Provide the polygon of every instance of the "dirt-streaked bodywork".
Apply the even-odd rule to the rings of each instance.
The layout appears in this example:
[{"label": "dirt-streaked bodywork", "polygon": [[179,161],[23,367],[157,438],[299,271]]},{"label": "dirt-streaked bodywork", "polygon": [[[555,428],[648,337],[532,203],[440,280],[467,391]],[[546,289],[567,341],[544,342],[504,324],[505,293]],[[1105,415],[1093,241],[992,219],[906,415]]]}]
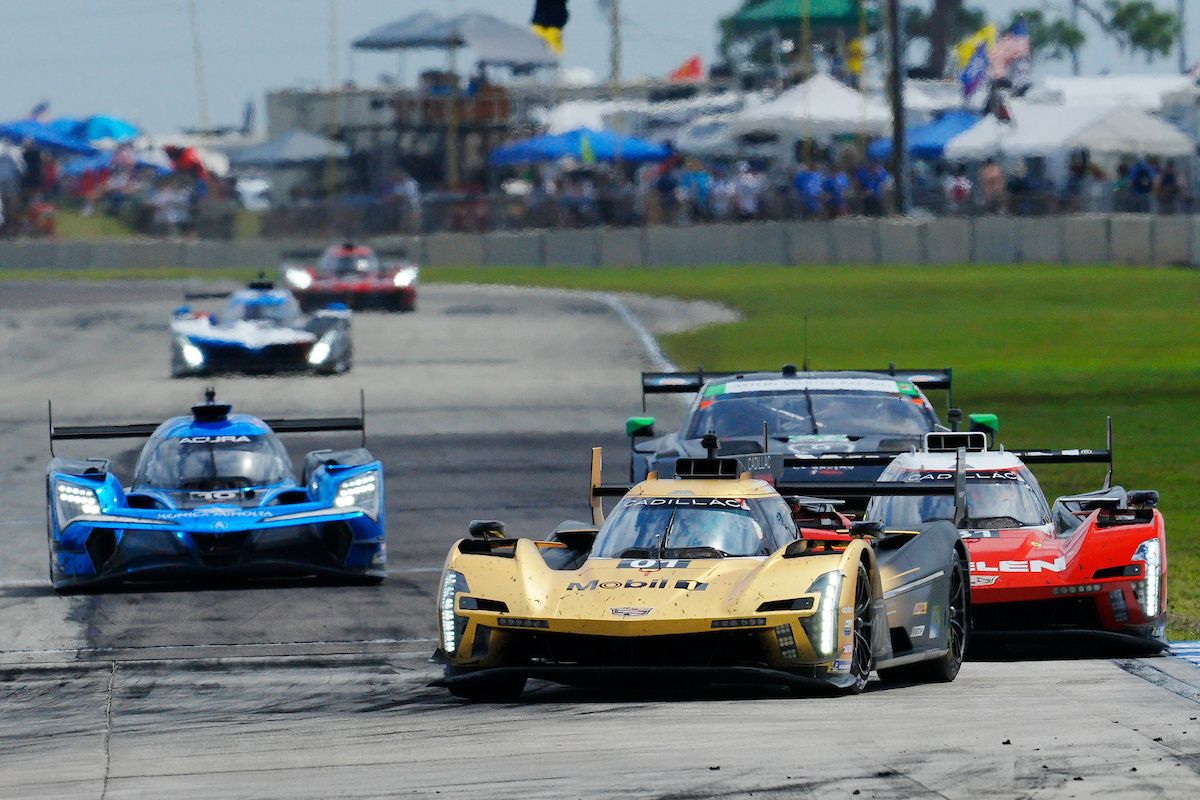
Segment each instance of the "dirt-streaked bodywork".
[{"label": "dirt-streaked bodywork", "polygon": [[[895,666],[945,656],[948,645],[948,579],[956,563],[965,570],[965,551],[952,524],[944,523],[876,538],[848,536],[841,523],[800,533],[802,537],[764,557],[684,558],[600,558],[589,555],[597,528],[579,525],[563,528],[549,541],[504,538],[459,540],[450,550],[439,592],[442,645],[436,656],[446,664],[446,685],[508,672],[567,683],[613,682],[623,674],[696,677],[715,682],[763,681],[819,689],[850,689],[864,679],[854,669],[856,630],[870,646],[870,658],[857,666]],[[632,488],[621,502],[670,498],[724,498],[752,503],[780,498],[772,485],[743,474],[735,479],[649,479]],[[867,575],[871,620],[868,631],[855,617],[856,589],[861,573]]]}]

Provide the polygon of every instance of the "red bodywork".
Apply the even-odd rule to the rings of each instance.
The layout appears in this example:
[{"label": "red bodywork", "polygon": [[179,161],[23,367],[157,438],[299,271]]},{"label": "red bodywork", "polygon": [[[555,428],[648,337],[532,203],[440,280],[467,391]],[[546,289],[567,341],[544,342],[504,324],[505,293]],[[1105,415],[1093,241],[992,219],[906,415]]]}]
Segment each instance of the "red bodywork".
[{"label": "red bodywork", "polygon": [[[381,262],[371,248],[357,245],[342,245],[329,248],[323,255],[319,264],[284,265],[284,279],[306,312],[335,303],[342,303],[353,310],[374,309],[397,311],[415,311],[417,302],[416,266],[410,263],[397,261]],[[336,263],[343,259],[361,260],[372,264],[369,269],[341,275],[324,267],[328,263]],[[301,286],[288,274],[297,270],[307,273],[312,282],[306,287]],[[396,282],[397,276],[413,270],[412,282],[398,286]]]},{"label": "red bodywork", "polygon": [[[963,532],[971,561],[973,610],[977,629],[1010,632],[1087,631],[1132,636],[1145,641],[1153,650],[1165,644],[1167,580],[1166,543],[1163,517],[1157,509],[1102,509],[1079,513],[1080,525],[1063,538],[1056,535],[1054,526],[982,532]],[[1142,544],[1150,540],[1158,541],[1157,591],[1151,585],[1155,579],[1152,561],[1134,556]]]}]

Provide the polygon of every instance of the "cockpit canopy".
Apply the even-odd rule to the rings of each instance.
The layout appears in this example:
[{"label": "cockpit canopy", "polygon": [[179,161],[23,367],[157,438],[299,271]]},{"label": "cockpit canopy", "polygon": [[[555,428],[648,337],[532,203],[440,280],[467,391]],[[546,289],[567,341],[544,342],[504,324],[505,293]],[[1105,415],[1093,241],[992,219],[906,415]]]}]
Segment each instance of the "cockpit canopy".
[{"label": "cockpit canopy", "polygon": [[628,497],[620,502],[598,533],[592,555],[598,558],[711,558],[731,556],[766,556],[795,539],[797,534],[788,505],[779,497],[756,499],[681,497]]},{"label": "cockpit canopy", "polygon": [[298,303],[290,293],[282,290],[250,291],[235,293],[229,300],[221,319],[225,324],[241,321],[261,321],[286,326],[292,325],[301,317],[302,313]]},{"label": "cockpit canopy", "polygon": [[338,247],[327,250],[319,262],[318,271],[320,275],[328,277],[339,277],[370,276],[379,273],[379,261],[374,252],[367,248],[359,247],[348,248],[344,247]]},{"label": "cockpit canopy", "polygon": [[[1008,469],[969,469],[966,474],[967,525],[973,529],[988,530],[1043,526],[1051,520],[1050,510],[1036,478],[1025,467]],[[950,496],[928,496],[924,497],[879,497],[871,499],[866,514],[867,519],[883,522],[889,529],[909,529],[934,520],[955,520],[954,498]],[[953,471],[899,470],[889,467],[879,479],[887,481],[953,482]]]},{"label": "cockpit canopy", "polygon": [[134,489],[149,489],[195,491],[236,490],[277,485],[295,482],[288,454],[276,435],[266,429],[242,424],[187,427],[165,425],[150,440],[143,449],[135,470]]}]

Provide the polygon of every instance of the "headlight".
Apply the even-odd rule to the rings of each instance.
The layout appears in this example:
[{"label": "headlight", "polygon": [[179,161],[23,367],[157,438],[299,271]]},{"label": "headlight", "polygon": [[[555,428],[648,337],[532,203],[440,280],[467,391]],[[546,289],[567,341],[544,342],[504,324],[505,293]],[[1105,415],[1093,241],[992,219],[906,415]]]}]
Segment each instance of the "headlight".
[{"label": "headlight", "polygon": [[295,268],[286,269],[285,276],[286,280],[294,287],[303,291],[311,287],[313,280],[312,275],[306,270]]},{"label": "headlight", "polygon": [[56,487],[55,496],[57,513],[60,527],[65,527],[76,518],[85,515],[99,514],[101,510],[97,493],[94,490],[73,484],[59,483]]},{"label": "headlight", "polygon": [[332,352],[332,343],[334,336],[334,332],[330,331],[321,337],[313,346],[309,353],[308,358],[309,363],[314,366],[318,366],[324,363],[330,356]]},{"label": "headlight", "polygon": [[360,508],[370,517],[374,519],[378,517],[379,505],[379,476],[377,472],[372,471],[347,480],[340,485],[334,500],[334,507],[343,509],[354,508]]},{"label": "headlight", "polygon": [[1157,616],[1160,608],[1161,598],[1161,546],[1158,539],[1154,538],[1142,542],[1136,550],[1132,560],[1145,562],[1144,578],[1134,586],[1134,591],[1143,612],[1148,618]]},{"label": "headlight", "polygon": [[839,615],[839,603],[843,577],[840,570],[822,574],[809,588],[806,593],[819,595],[819,605],[816,614],[802,619],[802,623],[817,655],[824,658],[832,658],[835,654],[837,643],[837,627]]},{"label": "headlight", "polygon": [[394,285],[399,288],[403,288],[413,285],[417,280],[419,273],[418,267],[408,267],[402,269],[397,272],[393,279]]},{"label": "headlight", "polygon": [[442,649],[448,656],[452,656],[456,651],[466,627],[466,618],[455,614],[455,603],[458,594],[469,591],[465,577],[456,571],[447,570],[444,576],[439,594],[439,615]]},{"label": "headlight", "polygon": [[183,360],[189,367],[196,368],[202,367],[205,361],[205,357],[202,350],[186,338],[180,337],[178,343]]}]

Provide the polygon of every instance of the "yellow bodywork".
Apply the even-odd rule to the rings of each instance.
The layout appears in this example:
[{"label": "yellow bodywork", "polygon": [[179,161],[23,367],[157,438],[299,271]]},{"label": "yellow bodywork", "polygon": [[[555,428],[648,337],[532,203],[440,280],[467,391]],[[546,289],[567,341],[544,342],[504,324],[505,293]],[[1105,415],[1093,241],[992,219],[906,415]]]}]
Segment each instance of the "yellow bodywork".
[{"label": "yellow bodywork", "polygon": [[[774,669],[809,668],[836,673],[848,672],[853,645],[855,583],[860,562],[866,564],[872,577],[871,598],[877,604],[882,592],[872,549],[859,539],[838,545],[836,551],[786,558],[784,548],[767,557],[728,557],[675,562],[650,559],[588,559],[576,570],[558,570],[548,565],[544,555],[562,544],[519,539],[487,554],[460,552],[461,542],[452,547],[445,568],[463,576],[467,589],[454,598],[454,615],[461,633],[452,650],[443,647],[448,665],[466,668],[511,665],[513,638],[533,634],[578,634],[617,639],[712,633],[732,630],[753,631],[758,637],[764,665]],[[742,475],[741,479],[646,480],[629,491],[628,498],[696,497],[750,500],[777,496],[771,485]],[[833,632],[820,634],[829,648],[817,653],[803,622],[823,613],[823,623],[834,622]],[[841,572],[840,592],[825,598],[809,589],[819,577],[833,571]],[[811,599],[808,609],[760,610],[763,603]]]}]

